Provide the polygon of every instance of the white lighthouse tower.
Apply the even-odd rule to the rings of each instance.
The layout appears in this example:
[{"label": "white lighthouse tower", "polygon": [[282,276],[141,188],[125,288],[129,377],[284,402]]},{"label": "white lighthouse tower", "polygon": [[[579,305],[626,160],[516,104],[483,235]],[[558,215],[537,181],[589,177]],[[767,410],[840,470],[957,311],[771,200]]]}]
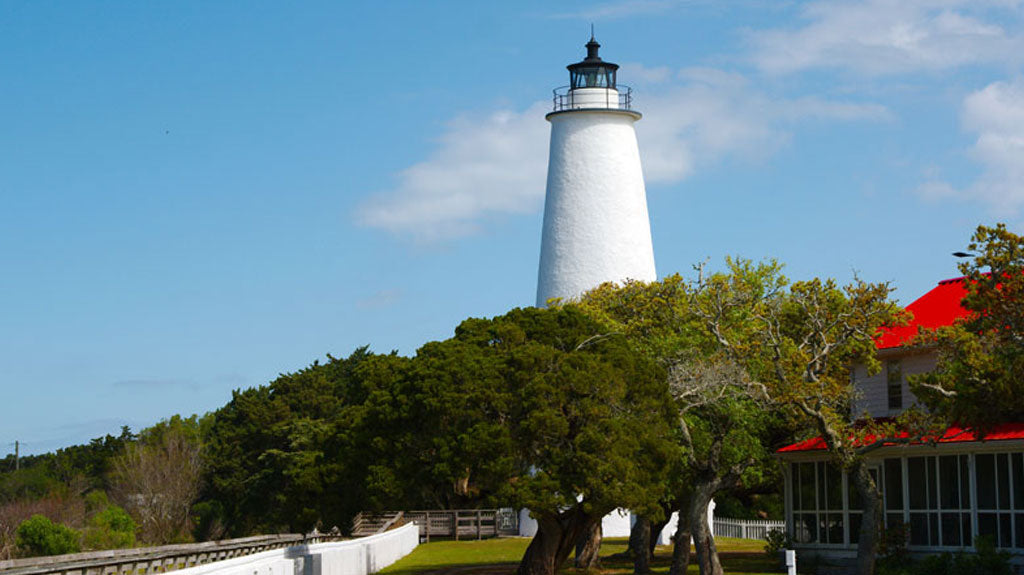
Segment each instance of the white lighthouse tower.
[{"label": "white lighthouse tower", "polygon": [[606,281],[619,282],[627,279],[656,281],[656,275],[643,177],[634,124],[642,115],[631,107],[631,89],[616,83],[618,65],[603,61],[598,55],[599,45],[592,36],[586,45],[587,55],[583,61],[569,65],[570,85],[554,91],[554,110],[545,116],[552,126],[537,297],[537,306],[545,306],[550,298],[572,299]]}]

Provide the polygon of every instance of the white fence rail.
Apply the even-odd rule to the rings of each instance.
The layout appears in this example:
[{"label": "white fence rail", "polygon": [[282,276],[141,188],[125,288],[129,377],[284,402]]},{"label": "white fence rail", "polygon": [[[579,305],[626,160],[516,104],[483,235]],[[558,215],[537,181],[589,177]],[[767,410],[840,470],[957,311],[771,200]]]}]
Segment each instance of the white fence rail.
[{"label": "white fence rail", "polygon": [[744,539],[764,540],[769,531],[777,529],[783,530],[786,527],[784,521],[765,520],[747,520],[723,518],[715,517],[713,523],[713,534],[717,537],[730,537]]},{"label": "white fence rail", "polygon": [[419,544],[419,527],[411,523],[397,529],[376,535],[338,542],[296,546],[175,571],[177,575],[370,575],[388,566],[409,553]]},{"label": "white fence rail", "polygon": [[139,549],[118,550],[50,557],[42,557],[0,562],[0,575],[150,575],[171,572],[175,575],[370,575],[393,563],[413,550],[419,544],[419,527],[411,522],[403,527],[372,536],[333,542],[322,542],[323,536],[282,535],[262,536],[224,541]]}]

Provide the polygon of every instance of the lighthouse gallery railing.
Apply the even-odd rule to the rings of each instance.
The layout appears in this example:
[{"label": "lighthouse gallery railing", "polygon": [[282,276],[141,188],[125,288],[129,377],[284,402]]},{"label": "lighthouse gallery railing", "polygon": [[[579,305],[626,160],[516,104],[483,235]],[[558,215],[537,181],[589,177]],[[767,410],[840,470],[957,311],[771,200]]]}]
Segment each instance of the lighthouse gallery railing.
[{"label": "lighthouse gallery railing", "polygon": [[591,93],[593,89],[587,89],[586,98],[582,98],[577,102],[569,85],[553,89],[553,108],[554,112],[583,109],[609,109],[632,110],[632,89],[628,86],[619,83],[617,89],[599,88],[605,91],[604,105]]}]

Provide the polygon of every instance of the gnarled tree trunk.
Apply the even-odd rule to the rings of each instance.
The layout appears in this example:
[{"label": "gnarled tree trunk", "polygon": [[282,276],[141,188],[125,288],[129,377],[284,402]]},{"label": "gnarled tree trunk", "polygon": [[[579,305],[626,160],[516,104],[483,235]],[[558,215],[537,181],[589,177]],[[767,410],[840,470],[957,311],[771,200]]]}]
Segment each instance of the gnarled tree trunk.
[{"label": "gnarled tree trunk", "polygon": [[867,466],[861,458],[853,464],[850,475],[860,496],[863,503],[863,514],[858,543],[857,558],[857,575],[872,575],[875,570],[875,564],[879,546],[879,528],[881,524],[881,500],[876,483],[870,474]]},{"label": "gnarled tree trunk", "polygon": [[688,512],[700,575],[723,575],[723,570],[717,552],[713,535],[708,520],[708,507],[716,490],[714,483],[699,483],[695,485]]},{"label": "gnarled tree trunk", "polygon": [[645,517],[638,517],[631,530],[629,545],[633,559],[634,567],[634,574],[641,575],[651,572],[650,563],[651,555],[650,551],[651,529],[651,521]]},{"label": "gnarled tree trunk", "polygon": [[669,522],[673,511],[669,506],[664,511],[664,518],[656,522],[651,522],[650,533],[648,547],[652,559],[653,561],[654,552],[657,546],[658,540],[662,532]]},{"label": "gnarled tree trunk", "polygon": [[601,515],[593,517],[585,513],[577,506],[556,514],[543,514],[537,517],[538,530],[528,547],[517,569],[517,575],[552,575],[568,558],[580,536],[594,523],[600,521]]},{"label": "gnarled tree trunk", "polygon": [[687,508],[680,509],[676,531],[672,538],[673,540],[673,553],[672,562],[669,571],[669,575],[685,575],[690,561],[691,533],[690,520]]},{"label": "gnarled tree trunk", "polygon": [[576,545],[576,552],[575,567],[582,569],[600,569],[599,553],[602,540],[602,525],[600,519],[592,523],[587,529],[583,531]]}]

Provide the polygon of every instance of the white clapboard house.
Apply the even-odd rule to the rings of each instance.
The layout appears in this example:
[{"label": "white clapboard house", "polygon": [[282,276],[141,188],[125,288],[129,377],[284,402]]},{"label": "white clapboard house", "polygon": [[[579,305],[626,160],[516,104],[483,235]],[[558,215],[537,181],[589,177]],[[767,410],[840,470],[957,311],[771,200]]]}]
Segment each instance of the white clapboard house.
[{"label": "white clapboard house", "polygon": [[[908,550],[912,552],[971,551],[978,535],[990,536],[1003,549],[1024,555],[1024,422],[999,425],[980,442],[973,432],[951,427],[936,444],[890,445],[870,453],[870,469],[882,491],[884,521],[887,526],[901,523],[909,527]],[[785,506],[787,530],[799,552],[819,554],[828,558],[854,558],[861,521],[860,505],[852,481],[829,464],[823,441],[818,437],[782,448],[778,453],[785,465]],[[969,313],[959,305],[966,292],[962,278],[943,281],[906,308],[914,315],[909,325],[886,331],[877,341],[877,353],[883,369],[878,374],[868,375],[864,366],[855,366],[852,375],[860,393],[853,412],[877,418],[893,417],[916,402],[907,385],[907,376],[935,368],[936,351],[924,346],[902,345],[918,334],[918,327],[933,328],[950,324]]]}]

